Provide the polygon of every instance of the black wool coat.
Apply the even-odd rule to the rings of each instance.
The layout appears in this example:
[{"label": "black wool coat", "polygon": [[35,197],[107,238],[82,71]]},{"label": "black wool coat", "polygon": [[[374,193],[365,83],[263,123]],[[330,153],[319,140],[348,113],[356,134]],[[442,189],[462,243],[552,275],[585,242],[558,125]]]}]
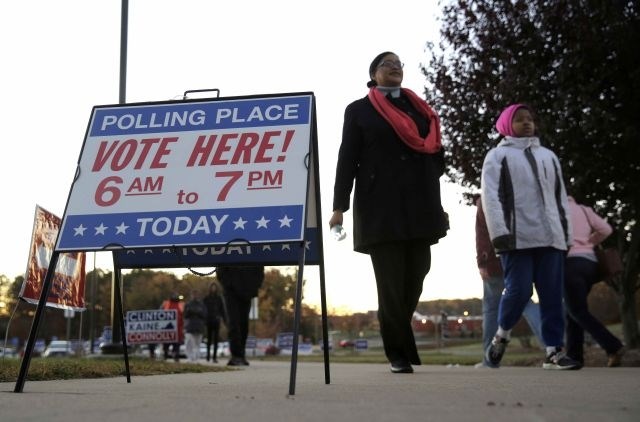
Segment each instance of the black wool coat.
[{"label": "black wool coat", "polygon": [[[448,228],[448,219],[441,204],[439,179],[444,171],[444,152],[429,154],[418,153],[404,144],[387,121],[376,111],[367,96],[349,104],[345,111],[342,139],[337,162],[334,190],[333,210],[350,210],[350,197],[355,183],[353,203],[353,238],[355,251],[368,253],[370,246],[383,242],[422,239],[433,244],[446,235]],[[417,122],[422,136],[429,129],[426,119],[418,117]],[[415,120],[417,113],[407,101],[399,101]]]},{"label": "black wool coat", "polygon": [[219,266],[216,271],[217,277],[224,289],[225,296],[230,295],[246,299],[250,299],[257,296],[264,279],[265,274],[264,270],[264,266]]}]

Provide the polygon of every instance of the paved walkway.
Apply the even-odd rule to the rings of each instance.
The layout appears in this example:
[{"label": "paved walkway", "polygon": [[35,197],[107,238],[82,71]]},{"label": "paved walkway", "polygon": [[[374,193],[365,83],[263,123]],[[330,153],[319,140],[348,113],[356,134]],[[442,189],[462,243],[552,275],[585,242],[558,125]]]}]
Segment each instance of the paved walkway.
[{"label": "paved walkway", "polygon": [[506,367],[496,370],[469,367],[417,366],[415,374],[391,374],[386,364],[330,364],[331,384],[325,384],[324,364],[320,363],[298,363],[294,395],[289,395],[290,363],[252,361],[251,366],[229,372],[133,377],[128,385],[125,377],[117,378],[50,381],[26,381],[22,394],[13,392],[15,383],[0,383],[0,418],[3,422],[26,421],[68,422],[133,421],[139,422],[250,421],[353,421],[358,422],[387,421],[608,421],[640,421],[640,368],[584,368],[579,371],[550,371],[528,367]]}]

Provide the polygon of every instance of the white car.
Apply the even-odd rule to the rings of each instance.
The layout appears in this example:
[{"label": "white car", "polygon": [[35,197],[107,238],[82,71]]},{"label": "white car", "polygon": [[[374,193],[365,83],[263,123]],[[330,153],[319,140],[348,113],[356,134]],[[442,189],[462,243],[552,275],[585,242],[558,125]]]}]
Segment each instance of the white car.
[{"label": "white car", "polygon": [[64,357],[73,356],[74,352],[72,348],[72,343],[68,341],[64,340],[52,340],[49,344],[45,349],[42,355],[44,357]]},{"label": "white car", "polygon": [[10,347],[5,348],[2,346],[0,346],[0,358],[6,357],[13,358],[17,357],[18,355],[15,349]]}]

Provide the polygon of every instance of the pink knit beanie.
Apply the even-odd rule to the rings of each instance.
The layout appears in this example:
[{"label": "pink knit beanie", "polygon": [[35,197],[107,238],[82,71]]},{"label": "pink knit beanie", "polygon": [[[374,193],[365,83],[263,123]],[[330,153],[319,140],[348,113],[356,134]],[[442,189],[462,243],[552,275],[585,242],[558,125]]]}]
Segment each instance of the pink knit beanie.
[{"label": "pink knit beanie", "polygon": [[515,133],[513,132],[512,125],[513,116],[519,108],[529,108],[525,105],[520,103],[516,103],[509,106],[502,111],[496,123],[496,128],[501,135],[506,136],[515,136]]}]

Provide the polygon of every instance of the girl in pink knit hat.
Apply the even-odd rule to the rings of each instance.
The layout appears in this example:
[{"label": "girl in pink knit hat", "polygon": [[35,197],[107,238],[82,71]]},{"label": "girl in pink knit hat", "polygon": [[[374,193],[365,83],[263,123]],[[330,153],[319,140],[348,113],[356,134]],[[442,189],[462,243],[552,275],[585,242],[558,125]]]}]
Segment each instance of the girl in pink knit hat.
[{"label": "girl in pink knit hat", "polygon": [[504,138],[486,156],[483,164],[481,181],[482,193],[482,204],[491,241],[500,258],[504,273],[505,288],[500,302],[498,316],[498,329],[493,340],[485,352],[486,359],[495,367],[499,366],[514,327],[531,297],[534,285],[539,296],[542,335],[546,348],[546,355],[543,365],[543,369],[579,369],[580,365],[564,354],[564,319],[562,297],[565,255],[572,240],[567,197],[559,161],[552,151],[542,146],[537,135],[532,109],[524,104],[512,104],[502,111],[496,123],[496,129]]}]

